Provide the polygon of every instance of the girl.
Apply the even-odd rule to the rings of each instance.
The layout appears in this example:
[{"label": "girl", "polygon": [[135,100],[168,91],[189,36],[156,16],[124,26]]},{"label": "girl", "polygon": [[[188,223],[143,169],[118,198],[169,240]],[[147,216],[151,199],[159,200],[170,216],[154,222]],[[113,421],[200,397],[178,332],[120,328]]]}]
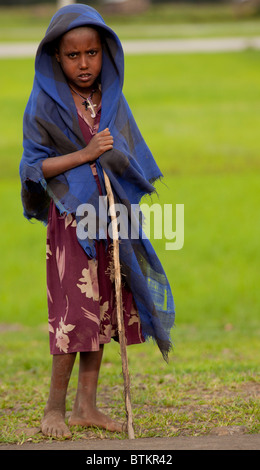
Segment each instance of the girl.
[{"label": "girl", "polygon": [[[144,237],[139,226],[139,237],[131,238],[131,204],[138,204],[142,196],[154,192],[152,183],[162,175],[139,131],[122,92],[124,67],[123,50],[118,37],[104,22],[96,10],[85,5],[75,4],[60,9],[54,16],[36,54],[34,84],[24,115],[24,151],[20,167],[24,216],[47,222],[47,283],[50,341],[50,349],[53,359],[50,393],[42,422],[42,433],[55,437],[70,437],[71,433],[65,421],[65,404],[68,384],[77,352],[80,356],[78,387],[69,425],[96,426],[113,431],[122,431],[122,424],[101,413],[96,406],[96,391],[104,344],[118,337],[115,309],[114,279],[110,253],[111,242],[107,233],[102,233],[102,217],[99,201],[105,194],[103,170],[108,174],[113,190],[115,201],[125,205],[129,220],[129,236],[120,240],[120,260],[123,277],[122,292],[126,341],[128,345],[140,343],[151,337],[156,341],[165,359],[171,347],[170,330],[174,322],[174,306],[170,287],[162,267],[149,241]],[[78,209],[82,203],[94,208],[97,223],[94,236],[80,237],[77,231],[81,219]],[[106,215],[106,228],[110,221]]]}]

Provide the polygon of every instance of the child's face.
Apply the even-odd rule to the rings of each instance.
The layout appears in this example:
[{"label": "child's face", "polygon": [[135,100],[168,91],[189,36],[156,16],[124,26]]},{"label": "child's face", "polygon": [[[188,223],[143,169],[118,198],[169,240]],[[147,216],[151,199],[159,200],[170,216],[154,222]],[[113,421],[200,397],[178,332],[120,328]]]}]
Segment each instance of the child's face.
[{"label": "child's face", "polygon": [[79,92],[86,93],[92,88],[101,71],[102,63],[102,46],[100,37],[97,31],[89,27],[79,27],[81,28],[76,28],[63,35],[60,42],[59,48],[56,52],[56,57],[61,66],[69,84]]}]

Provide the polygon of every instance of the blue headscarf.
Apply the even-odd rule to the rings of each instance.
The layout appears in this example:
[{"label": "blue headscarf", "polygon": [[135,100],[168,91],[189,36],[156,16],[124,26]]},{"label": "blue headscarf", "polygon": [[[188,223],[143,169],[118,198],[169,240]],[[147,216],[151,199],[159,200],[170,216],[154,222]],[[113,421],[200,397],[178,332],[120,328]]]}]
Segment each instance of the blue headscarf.
[{"label": "blue headscarf", "polygon": [[[76,107],[63,72],[54,55],[56,41],[64,34],[73,28],[84,26],[96,27],[101,34],[103,46],[103,58],[101,74],[102,106],[99,131],[108,127],[114,139],[113,149],[100,156],[96,161],[97,170],[102,189],[105,195],[103,169],[108,174],[116,202],[124,204],[127,209],[131,226],[131,208],[133,204],[138,204],[143,195],[154,192],[153,182],[162,176],[160,171],[136,124],[130,109],[122,92],[124,77],[124,56],[121,42],[115,33],[109,28],[96,10],[84,4],[74,4],[62,8],[53,16],[44,38],[38,47],[35,63],[35,76],[32,91],[24,115],[24,150],[20,166],[20,174],[22,186],[22,199],[25,218],[35,218],[47,223],[49,203],[51,197],[61,213],[76,213],[78,206],[84,203],[92,204],[99,215],[99,192],[89,164],[87,163],[46,181],[42,171],[42,163],[46,158],[71,153],[86,146],[79,124]],[[132,291],[141,321],[143,335],[156,341],[166,360],[171,346],[170,331],[174,323],[174,304],[170,286],[160,262],[149,240],[143,237],[134,239],[130,237],[120,240],[120,261],[125,280]],[[78,239],[88,257],[95,257],[95,241],[100,238],[97,232],[95,239]]]}]

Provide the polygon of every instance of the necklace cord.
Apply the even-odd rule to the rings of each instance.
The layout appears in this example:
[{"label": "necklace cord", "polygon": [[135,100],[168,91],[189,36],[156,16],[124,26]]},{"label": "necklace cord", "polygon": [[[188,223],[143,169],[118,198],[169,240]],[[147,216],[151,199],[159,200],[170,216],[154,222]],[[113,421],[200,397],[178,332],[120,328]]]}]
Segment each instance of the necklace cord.
[{"label": "necklace cord", "polygon": [[87,98],[82,95],[72,88],[71,85],[69,85],[70,89],[76,94],[85,100],[81,104],[85,106],[86,112],[89,108],[91,111],[91,117],[94,118],[96,117],[96,113],[94,108],[98,106],[97,105],[93,103],[92,98],[93,94],[97,91],[97,89],[93,89],[90,94]]}]

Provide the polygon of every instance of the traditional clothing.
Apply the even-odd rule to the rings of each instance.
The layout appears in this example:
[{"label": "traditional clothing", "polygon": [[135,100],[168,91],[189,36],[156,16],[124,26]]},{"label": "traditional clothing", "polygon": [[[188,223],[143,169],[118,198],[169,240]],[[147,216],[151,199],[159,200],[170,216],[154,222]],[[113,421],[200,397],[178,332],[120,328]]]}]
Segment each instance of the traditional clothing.
[{"label": "traditional clothing", "polygon": [[[112,252],[112,245],[109,239],[96,242],[96,259],[92,259],[87,256],[77,239],[76,230],[77,223],[74,214],[60,214],[53,201],[51,200],[48,218],[46,255],[47,273],[47,283],[50,347],[51,354],[71,353],[75,352],[98,351],[101,344],[109,343],[111,339],[118,340],[118,330],[116,310],[114,275]],[[144,341],[142,334],[139,316],[134,303],[132,294],[128,287],[123,282],[122,291],[122,301],[124,313],[124,325],[127,345],[140,343]],[[79,123],[87,146],[93,135],[98,131],[100,118],[100,110],[98,112],[92,126],[78,109]],[[91,167],[100,194],[102,194],[95,163]]]},{"label": "traditional clothing", "polygon": [[[85,203],[93,205],[99,220],[99,201],[100,191],[90,165],[87,163],[46,181],[42,172],[42,162],[47,158],[70,153],[82,148],[86,145],[73,98],[62,70],[54,55],[54,45],[58,38],[70,30],[80,26],[96,27],[102,36],[103,58],[101,75],[102,105],[99,131],[108,127],[114,139],[113,149],[100,156],[96,161],[96,170],[102,194],[105,195],[103,170],[105,170],[111,182],[115,201],[124,205],[128,212],[128,223],[129,237],[120,239],[120,261],[124,282],[132,293],[137,311],[141,321],[142,334],[145,339],[152,338],[156,341],[165,359],[171,347],[170,332],[174,322],[174,304],[170,286],[160,262],[150,242],[143,234],[141,224],[139,228],[139,237],[131,238],[132,214],[131,205],[139,203],[142,196],[154,192],[154,187],[152,183],[162,175],[134,120],[130,109],[122,92],[124,72],[124,60],[122,46],[117,36],[105,23],[97,11],[85,5],[75,4],[60,9],[54,16],[43,40],[39,46],[36,57],[33,89],[24,114],[24,151],[20,167],[20,173],[22,184],[22,198],[25,217],[38,219],[46,223],[51,199],[61,215],[77,214],[77,207]],[[97,224],[96,235],[91,238],[77,239],[89,259],[97,259],[97,243],[104,243]],[[80,223],[80,218],[76,216],[76,222]]]}]

